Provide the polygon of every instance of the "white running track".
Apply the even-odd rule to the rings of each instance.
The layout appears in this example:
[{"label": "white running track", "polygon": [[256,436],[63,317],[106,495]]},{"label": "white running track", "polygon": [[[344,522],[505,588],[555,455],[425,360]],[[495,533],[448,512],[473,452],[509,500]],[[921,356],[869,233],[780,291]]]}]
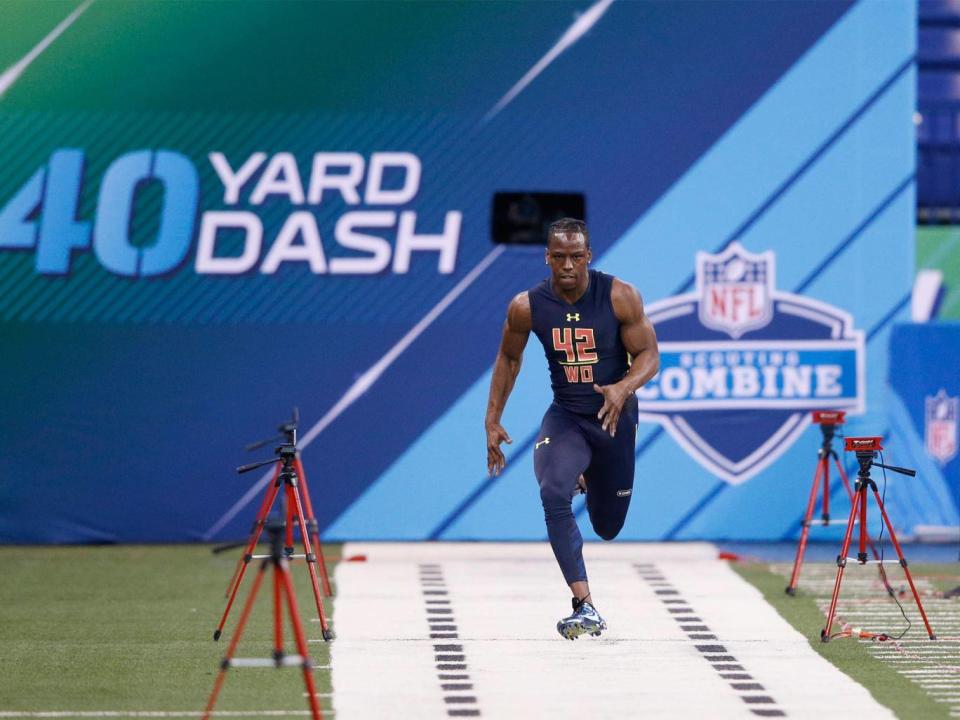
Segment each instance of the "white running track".
[{"label": "white running track", "polygon": [[367,562],[342,562],[337,566],[336,639],[332,646],[333,700],[337,720],[468,717],[569,719],[706,717],[713,718],[798,717],[814,718],[895,717],[864,689],[815,653],[803,636],[791,628],[751,585],[741,579],[709,544],[587,544],[585,554],[594,600],[610,629],[599,639],[585,636],[571,643],[555,633],[556,620],[570,611],[568,595],[548,544],[352,543],[344,546],[344,557],[366,556]]}]

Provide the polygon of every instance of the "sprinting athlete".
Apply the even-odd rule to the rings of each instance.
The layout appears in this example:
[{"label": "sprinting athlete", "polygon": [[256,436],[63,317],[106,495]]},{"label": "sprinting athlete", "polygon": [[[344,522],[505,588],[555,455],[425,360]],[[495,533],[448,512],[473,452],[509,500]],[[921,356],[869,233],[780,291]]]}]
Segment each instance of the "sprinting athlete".
[{"label": "sprinting athlete", "polygon": [[577,490],[585,491],[587,508],[594,531],[606,541],[616,537],[623,525],[633,489],[637,419],[636,391],[655,375],[660,365],[655,331],[644,312],[641,296],[631,285],[588,267],[592,258],[588,231],[583,221],[565,218],[550,225],[545,258],[552,274],[539,285],[514,297],[509,306],[500,347],[495,361],[485,422],[489,474],[498,475],[507,463],[499,444],[513,442],[499,422],[521,365],[522,355],[531,330],[542,343],[550,370],[554,400],[544,416],[534,451],[534,463],[550,543],[563,575],[572,592],[573,614],[558,621],[557,628],[561,636],[572,640],[585,633],[598,636],[607,626],[593,605],[582,555],[582,537],[572,511],[572,499]]}]

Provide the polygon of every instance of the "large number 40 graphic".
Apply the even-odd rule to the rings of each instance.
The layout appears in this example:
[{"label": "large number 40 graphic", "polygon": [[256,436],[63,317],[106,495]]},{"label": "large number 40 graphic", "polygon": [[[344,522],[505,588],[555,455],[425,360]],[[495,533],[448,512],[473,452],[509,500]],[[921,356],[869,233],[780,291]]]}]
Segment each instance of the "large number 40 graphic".
[{"label": "large number 40 graphic", "polygon": [[554,351],[565,353],[565,360],[559,360],[564,369],[568,382],[592,383],[594,381],[592,365],[598,361],[594,332],[593,328],[571,328],[553,328],[552,333]]}]

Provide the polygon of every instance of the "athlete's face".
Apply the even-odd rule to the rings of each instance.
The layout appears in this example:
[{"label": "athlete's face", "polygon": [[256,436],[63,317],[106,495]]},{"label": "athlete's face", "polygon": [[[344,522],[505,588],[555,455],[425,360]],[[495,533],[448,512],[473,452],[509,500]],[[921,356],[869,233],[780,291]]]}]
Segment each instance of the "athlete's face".
[{"label": "athlete's face", "polygon": [[549,238],[546,253],[546,260],[551,269],[553,282],[556,287],[565,290],[572,290],[585,287],[587,283],[588,264],[592,258],[585,236],[581,233],[552,234]]}]

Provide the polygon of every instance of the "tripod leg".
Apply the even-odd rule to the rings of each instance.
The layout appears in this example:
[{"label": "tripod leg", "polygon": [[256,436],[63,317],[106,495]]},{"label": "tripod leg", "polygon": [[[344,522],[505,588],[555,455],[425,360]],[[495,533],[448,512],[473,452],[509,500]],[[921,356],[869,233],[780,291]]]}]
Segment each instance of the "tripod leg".
[{"label": "tripod leg", "polygon": [[821,516],[824,526],[828,524],[830,517],[829,507],[830,495],[829,458],[826,454],[822,457],[823,480],[823,499],[821,511]]},{"label": "tripod leg", "polygon": [[282,580],[279,576],[279,566],[275,565],[273,594],[274,608],[274,650],[273,657],[276,662],[280,663],[284,655],[283,648],[283,626],[282,619],[283,615],[282,598]]},{"label": "tripod leg", "polygon": [[936,637],[930,625],[914,583],[901,547],[885,509],[882,499],[874,487],[873,492],[882,516],[883,521],[888,529],[892,543],[896,550],[901,565],[903,569],[914,598],[930,639],[934,640]]},{"label": "tripod leg", "polygon": [[277,587],[283,586],[288,605],[297,651],[303,660],[303,675],[313,720],[322,720],[322,714],[318,703],[315,684],[312,672],[312,664],[308,652],[308,648],[299,613],[288,565],[285,560],[276,565],[275,575]]},{"label": "tripod leg", "polygon": [[286,490],[286,504],[287,510],[285,520],[286,524],[285,541],[284,551],[287,556],[293,555],[294,551],[294,504],[292,501],[293,494],[291,485],[287,485]]},{"label": "tripod leg", "polygon": [[306,518],[317,556],[323,589],[325,596],[329,597],[333,595],[323,554],[323,549],[320,541],[318,525],[314,512],[305,472],[299,454],[295,459],[295,467],[300,481]]},{"label": "tripod leg", "polygon": [[251,537],[244,554],[243,563],[232,589],[225,609],[214,635],[214,641],[219,639],[240,586],[254,550],[262,532],[266,517],[272,507],[279,490],[280,485],[276,482],[270,486],[267,498],[263,505],[264,513],[263,518],[258,518],[256,531]]},{"label": "tripod leg", "polygon": [[238,560],[232,577],[225,592],[225,598],[229,597],[240,573],[242,564],[249,562],[249,556],[253,551],[259,539],[263,525],[269,512],[272,502],[270,502],[271,490],[276,484],[281,463],[277,463],[271,482],[268,486],[250,532],[245,552]]},{"label": "tripod leg", "polygon": [[[847,476],[843,467],[836,456],[834,454],[833,459],[848,495],[852,499],[853,496]],[[879,579],[889,595],[892,596],[896,593],[890,584],[885,570],[882,564],[877,564]],[[867,540],[870,547],[872,556],[876,560],[880,560],[880,555],[873,540],[868,534]]]},{"label": "tripod leg", "polygon": [[861,500],[859,508],[860,514],[860,518],[858,554],[858,561],[864,565],[867,561],[866,547],[867,539],[867,498],[864,490],[864,496]]},{"label": "tripod leg", "polygon": [[241,639],[267,568],[268,560],[262,564],[256,576],[248,598],[244,607],[234,635],[229,645],[226,653],[221,663],[220,671],[215,681],[214,686],[201,720],[207,720],[212,712],[220,691],[224,683],[225,677],[238,644]]},{"label": "tripod leg", "polygon": [[316,569],[316,557],[313,550],[309,534],[307,530],[298,486],[292,485],[291,489],[305,551],[307,568],[309,572],[314,593],[318,614],[324,639],[329,641],[334,637],[329,629],[323,605],[322,595],[319,586]]},{"label": "tripod leg", "polygon": [[843,575],[852,538],[854,523],[857,516],[858,505],[866,500],[866,485],[859,489],[854,495],[848,522],[840,552],[837,558],[838,569],[825,628],[821,632],[821,640],[825,642],[829,641]]},{"label": "tripod leg", "polygon": [[802,528],[791,576],[790,580],[785,592],[790,595],[795,594],[809,533],[812,517],[814,510],[819,482],[824,464],[821,459],[818,460],[805,514],[801,524]]},{"label": "tripod leg", "polygon": [[854,494],[845,471],[836,454],[834,454],[833,457],[838,473],[841,478],[844,487],[851,502],[853,502]]}]

